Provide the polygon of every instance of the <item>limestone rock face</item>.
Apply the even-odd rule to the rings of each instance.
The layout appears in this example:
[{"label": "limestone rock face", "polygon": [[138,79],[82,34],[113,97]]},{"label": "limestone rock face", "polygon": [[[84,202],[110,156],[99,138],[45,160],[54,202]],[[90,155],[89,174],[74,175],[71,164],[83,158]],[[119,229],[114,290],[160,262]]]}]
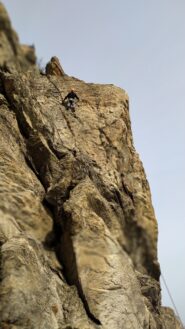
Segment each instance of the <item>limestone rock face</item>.
[{"label": "limestone rock face", "polygon": [[18,68],[27,69],[30,65],[34,65],[36,61],[36,58],[34,52],[34,47],[32,46],[22,46],[19,44],[19,40],[17,35],[16,33],[12,28],[10,20],[6,11],[2,3],[0,1],[0,67],[5,66],[8,64],[10,65],[14,63],[14,64],[18,70]]},{"label": "limestone rock face", "polygon": [[[112,85],[89,84],[66,75],[56,57],[49,62],[45,74],[41,74],[35,65],[35,57],[33,48],[20,45],[4,8],[0,3],[0,41],[1,45],[0,60],[0,191],[1,195],[0,214],[0,329],[89,329],[93,328],[112,329],[177,329],[182,328],[171,310],[161,307],[159,278],[160,270],[157,258],[157,224],[151,201],[150,189],[140,160],[134,148],[129,115],[129,101],[126,92]],[[72,88],[79,98],[75,111],[65,108],[63,100]]]},{"label": "limestone rock face", "polygon": [[165,328],[172,329],[178,329],[179,327],[182,328],[180,325],[179,321],[176,319],[174,313],[172,309],[165,307],[163,308],[162,309],[162,320]]},{"label": "limestone rock face", "polygon": [[55,56],[53,57],[52,57],[50,61],[47,63],[46,68],[46,75],[52,75],[61,76],[65,74],[60,64],[59,59]]}]

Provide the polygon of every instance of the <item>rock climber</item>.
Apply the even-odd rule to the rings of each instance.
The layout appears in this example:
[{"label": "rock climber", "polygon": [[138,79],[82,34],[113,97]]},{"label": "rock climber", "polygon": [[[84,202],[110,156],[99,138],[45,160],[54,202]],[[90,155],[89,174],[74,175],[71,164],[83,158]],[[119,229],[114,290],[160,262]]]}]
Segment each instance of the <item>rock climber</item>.
[{"label": "rock climber", "polygon": [[79,101],[79,97],[77,95],[72,88],[71,90],[66,96],[63,101],[63,103],[66,108],[67,109],[71,109],[74,113],[76,105],[77,101]]}]

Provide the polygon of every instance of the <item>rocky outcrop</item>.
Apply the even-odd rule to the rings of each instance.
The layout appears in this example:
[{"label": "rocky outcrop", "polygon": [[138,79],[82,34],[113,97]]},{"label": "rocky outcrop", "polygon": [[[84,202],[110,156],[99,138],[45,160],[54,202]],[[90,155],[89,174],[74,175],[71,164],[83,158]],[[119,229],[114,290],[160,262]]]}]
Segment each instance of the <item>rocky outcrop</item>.
[{"label": "rocky outcrop", "polygon": [[[181,328],[172,311],[161,307],[159,278],[160,272],[157,256],[157,224],[151,202],[150,190],[142,164],[134,148],[129,115],[129,101],[126,92],[112,85],[88,84],[65,74],[57,58],[53,57],[46,67],[46,74],[40,73],[35,64],[35,57],[33,47],[21,46],[15,33],[12,28],[7,14],[1,3],[0,8],[0,42],[2,51],[0,57],[0,154],[0,190],[1,194],[0,217],[0,327],[4,329],[26,328],[33,329],[73,329],[103,328],[108,329],[152,329]],[[72,88],[80,98],[74,112],[64,106],[63,99]]]},{"label": "rocky outcrop", "polygon": [[46,75],[52,75],[61,76],[65,74],[64,71],[61,66],[59,60],[55,55],[54,57],[52,57],[50,61],[47,63],[45,71],[46,71]]},{"label": "rocky outcrop", "polygon": [[181,326],[180,325],[179,321],[175,316],[175,315],[172,309],[165,307],[163,307],[162,310],[162,321],[165,328],[172,329],[178,329],[179,327],[180,326],[180,328],[185,328]]},{"label": "rocky outcrop", "polygon": [[9,63],[10,67],[13,63],[18,68],[23,69],[27,69],[32,65],[34,65],[36,61],[36,57],[34,52],[34,48],[33,46],[29,46],[21,45],[19,43],[18,37],[16,33],[12,28],[10,20],[6,11],[2,3],[0,3],[0,66],[2,67]]}]

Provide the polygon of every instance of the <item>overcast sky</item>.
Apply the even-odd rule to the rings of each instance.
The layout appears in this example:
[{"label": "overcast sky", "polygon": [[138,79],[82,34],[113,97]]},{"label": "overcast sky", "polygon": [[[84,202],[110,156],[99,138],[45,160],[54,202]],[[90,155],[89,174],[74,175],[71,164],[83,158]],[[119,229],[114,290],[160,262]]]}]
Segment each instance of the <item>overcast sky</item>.
[{"label": "overcast sky", "polygon": [[[35,44],[38,58],[44,64],[54,55],[58,56],[66,73],[75,76],[88,82],[111,83],[121,87],[127,91],[130,97],[130,109],[135,145],[144,164],[145,169],[151,188],[154,206],[159,225],[159,259],[162,271],[166,279],[182,319],[185,323],[185,291],[184,287],[185,269],[185,195],[184,191],[185,187],[185,76],[185,0],[31,0],[3,0],[8,10],[14,27],[18,33],[22,43]],[[163,304],[171,306],[171,301],[163,288]]]}]

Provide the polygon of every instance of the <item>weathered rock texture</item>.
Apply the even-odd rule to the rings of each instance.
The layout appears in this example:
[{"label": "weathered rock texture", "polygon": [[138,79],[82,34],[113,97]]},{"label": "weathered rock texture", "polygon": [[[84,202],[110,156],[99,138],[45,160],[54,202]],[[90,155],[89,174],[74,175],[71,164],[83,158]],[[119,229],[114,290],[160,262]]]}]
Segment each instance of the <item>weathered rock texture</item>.
[{"label": "weathered rock texture", "polygon": [[[0,191],[1,195],[0,208],[0,328],[43,329],[88,329],[92,328],[117,329],[173,329],[181,328],[172,311],[161,307],[159,278],[160,272],[157,256],[157,225],[151,201],[150,189],[141,163],[133,145],[129,113],[129,103],[127,94],[121,89],[111,85],[88,84],[66,75],[55,56],[47,66],[46,74],[40,73],[35,64],[35,56],[33,47],[21,46],[15,33],[12,28],[7,14],[1,3],[0,8],[0,150]],[[63,106],[62,100],[73,87],[80,99],[74,114]]]}]

